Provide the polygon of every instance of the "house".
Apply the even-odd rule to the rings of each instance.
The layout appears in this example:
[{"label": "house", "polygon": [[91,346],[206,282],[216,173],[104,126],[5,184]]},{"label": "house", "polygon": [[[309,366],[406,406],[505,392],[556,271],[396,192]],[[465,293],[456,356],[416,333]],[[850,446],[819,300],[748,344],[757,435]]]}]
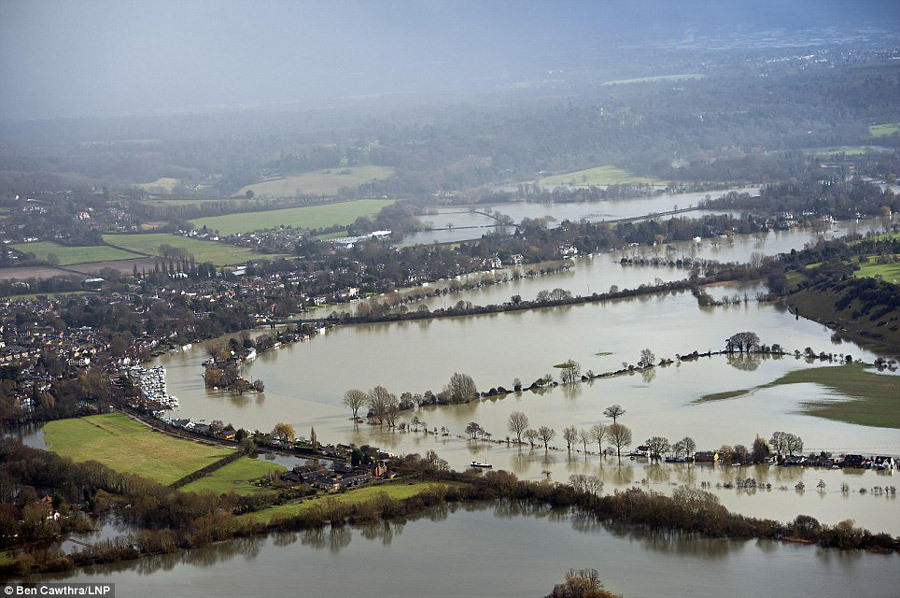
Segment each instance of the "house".
[{"label": "house", "polygon": [[866,463],[866,459],[862,455],[856,454],[847,454],[844,458],[842,465],[842,467],[846,467],[863,468]]},{"label": "house", "polygon": [[714,463],[719,460],[719,456],[718,452],[714,451],[699,451],[695,453],[694,458],[695,462],[701,463],[705,462],[710,463]]},{"label": "house", "polygon": [[896,462],[894,458],[889,456],[876,456],[872,461],[871,469],[880,470],[891,470],[896,466]]}]

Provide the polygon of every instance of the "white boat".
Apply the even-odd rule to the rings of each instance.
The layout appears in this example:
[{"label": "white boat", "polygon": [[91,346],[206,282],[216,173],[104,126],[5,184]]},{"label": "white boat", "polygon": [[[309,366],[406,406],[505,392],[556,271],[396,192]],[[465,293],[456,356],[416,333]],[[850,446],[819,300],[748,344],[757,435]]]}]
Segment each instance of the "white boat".
[{"label": "white boat", "polygon": [[479,468],[492,468],[492,464],[483,463],[475,461],[470,462],[470,467]]}]

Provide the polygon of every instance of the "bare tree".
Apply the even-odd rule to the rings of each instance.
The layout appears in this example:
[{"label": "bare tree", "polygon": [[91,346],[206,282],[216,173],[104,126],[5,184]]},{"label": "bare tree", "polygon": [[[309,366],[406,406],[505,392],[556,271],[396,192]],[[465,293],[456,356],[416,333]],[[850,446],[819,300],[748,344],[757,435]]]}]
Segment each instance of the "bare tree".
[{"label": "bare tree", "polygon": [[581,376],[581,365],[573,359],[570,359],[563,363],[561,369],[560,377],[563,384],[573,384],[579,381]]},{"label": "bare tree", "polygon": [[523,412],[513,411],[509,416],[507,427],[510,433],[515,434],[517,443],[521,444],[522,434],[527,430],[529,422],[528,417]]},{"label": "bare tree", "polygon": [[451,377],[446,389],[451,402],[457,403],[470,401],[478,395],[477,387],[470,375],[458,373],[454,373]]},{"label": "bare tree", "polygon": [[343,404],[351,410],[353,420],[358,420],[358,410],[365,405],[368,398],[367,394],[363,391],[358,389],[353,389],[346,391],[343,400]]},{"label": "bare tree", "polygon": [[392,406],[397,403],[397,398],[384,387],[379,385],[369,391],[367,398],[368,407],[379,425],[383,425]]},{"label": "bare tree", "polygon": [[530,445],[533,450],[535,442],[539,436],[537,431],[531,428],[530,428],[525,431],[523,435]]},{"label": "bare tree", "polygon": [[471,437],[469,438],[473,440],[477,438],[479,434],[483,432],[483,428],[476,422],[469,422],[465,429],[466,433]]},{"label": "bare tree", "polygon": [[615,404],[606,408],[603,413],[607,417],[612,418],[615,425],[617,422],[617,418],[623,416],[626,412],[619,404]]},{"label": "bare tree", "polygon": [[608,427],[608,437],[611,444],[616,447],[618,460],[621,462],[621,450],[632,443],[632,432],[627,426],[615,423]]},{"label": "bare tree", "polygon": [[602,442],[607,438],[608,432],[608,427],[603,424],[595,424],[590,427],[589,433],[592,440],[598,442],[598,451],[602,456]]},{"label": "bare tree", "polygon": [[592,439],[591,435],[589,431],[584,429],[580,429],[578,433],[578,440],[582,443],[583,447],[583,451],[586,455],[587,451],[587,445]]},{"label": "bare tree", "polygon": [[667,438],[655,436],[647,440],[645,443],[650,449],[650,455],[651,459],[659,459],[663,455],[669,452],[672,448]]},{"label": "bare tree", "polygon": [[548,448],[548,443],[555,437],[556,433],[554,429],[546,426],[540,426],[537,431],[538,437],[544,444],[546,451]]},{"label": "bare tree", "polygon": [[568,427],[564,429],[563,436],[567,444],[567,450],[571,451],[572,444],[578,440],[578,429],[574,425]]},{"label": "bare tree", "polygon": [[598,477],[581,474],[575,474],[570,477],[570,483],[577,492],[585,492],[595,496],[597,496],[603,487],[603,483]]},{"label": "bare tree", "polygon": [[644,348],[641,352],[640,360],[638,364],[641,367],[647,367],[652,366],[655,359],[655,354],[648,348]]}]

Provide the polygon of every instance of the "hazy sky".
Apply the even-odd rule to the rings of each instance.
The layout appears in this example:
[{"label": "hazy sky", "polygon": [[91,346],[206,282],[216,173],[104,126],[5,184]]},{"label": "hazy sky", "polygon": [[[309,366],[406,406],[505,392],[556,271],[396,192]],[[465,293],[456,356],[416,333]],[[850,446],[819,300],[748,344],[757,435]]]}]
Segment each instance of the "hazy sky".
[{"label": "hazy sky", "polygon": [[402,0],[341,1],[131,0],[0,0],[0,119],[140,114],[161,110],[193,109],[381,93],[448,89],[472,79],[515,77],[541,67],[548,56],[575,56],[648,36],[678,38],[689,32],[713,31],[720,27],[819,26],[846,22],[848,17],[877,21],[884,16],[888,28],[897,26],[899,2],[867,1],[765,0],[733,2],[723,0],[623,2],[585,1],[512,2],[508,0],[456,1]]}]

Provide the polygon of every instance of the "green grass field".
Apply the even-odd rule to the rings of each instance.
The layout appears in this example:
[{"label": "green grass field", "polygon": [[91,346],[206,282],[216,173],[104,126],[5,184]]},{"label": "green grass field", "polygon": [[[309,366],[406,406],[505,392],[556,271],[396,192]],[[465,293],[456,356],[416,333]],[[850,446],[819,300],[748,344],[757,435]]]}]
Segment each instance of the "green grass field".
[{"label": "green grass field", "polygon": [[[351,504],[360,503],[373,499],[381,493],[385,493],[392,499],[401,499],[410,498],[441,484],[437,482],[418,482],[410,483],[403,481],[397,481],[375,486],[370,486],[351,490],[344,493],[334,493],[328,495],[343,503]],[[241,516],[241,518],[249,518],[259,523],[268,525],[278,521],[292,518],[320,503],[326,497],[320,497],[314,499],[280,505]]]},{"label": "green grass field", "polygon": [[[895,282],[900,281],[900,260],[891,263],[879,264],[872,262],[864,264],[860,264],[860,269],[854,272],[854,276],[859,278],[880,276],[885,282]],[[900,256],[894,256],[899,260]],[[876,258],[870,258],[871,261]]]},{"label": "green grass field", "polygon": [[217,266],[240,264],[252,259],[267,258],[274,257],[244,248],[217,242],[194,239],[166,233],[144,233],[140,234],[107,234],[103,236],[104,242],[136,252],[158,257],[160,245],[166,244],[186,251],[194,256],[197,263],[210,262]]},{"label": "green grass field", "polygon": [[584,186],[597,185],[607,185],[629,183],[645,183],[655,185],[667,185],[666,181],[635,175],[629,171],[610,166],[601,166],[595,168],[541,178],[536,183],[543,186],[564,185],[580,185]]},{"label": "green grass field", "polygon": [[121,413],[112,413],[81,418],[50,421],[44,427],[45,439],[51,451],[79,462],[95,460],[117,471],[136,474],[163,484],[169,484],[220,459],[229,454],[231,450],[187,440],[177,439],[155,431]]},{"label": "green grass field", "polygon": [[395,170],[390,167],[376,166],[362,166],[358,167],[341,167],[285,176],[284,178],[264,181],[245,186],[238,191],[234,196],[244,196],[248,190],[252,190],[257,197],[296,197],[302,195],[322,195],[331,196],[336,195],[341,188],[349,188],[354,189],[365,183],[388,178],[394,174]]},{"label": "green grass field", "polygon": [[93,293],[96,291],[63,291],[65,292],[51,293],[27,294],[12,295],[7,298],[11,301],[33,301],[37,300],[39,296],[53,298],[59,298],[71,295],[77,295]]},{"label": "green grass field", "polygon": [[607,81],[601,84],[603,86],[607,86],[625,84],[663,82],[672,82],[690,80],[697,80],[705,78],[705,75],[699,74],[679,74],[675,75],[669,75],[648,77],[625,79]]},{"label": "green grass field", "polygon": [[261,459],[255,459],[248,457],[243,457],[216,470],[209,475],[194,481],[182,487],[182,491],[197,492],[212,492],[218,494],[233,492],[240,495],[247,495],[263,493],[273,493],[277,490],[256,486],[248,482],[267,476],[271,473],[285,471],[286,468],[278,464]]},{"label": "green grass field", "polygon": [[174,188],[180,181],[178,179],[167,177],[161,177],[155,181],[147,183],[138,184],[137,186],[151,193],[156,192],[171,193]]},{"label": "green grass field", "polygon": [[849,156],[863,155],[867,152],[866,148],[858,146],[841,146],[839,147],[827,148],[816,152],[817,155],[824,156],[833,156],[842,154]]},{"label": "green grass field", "polygon": [[153,207],[179,207],[216,204],[224,203],[232,206],[248,200],[240,198],[226,198],[216,197],[214,198],[173,199],[151,199],[141,200],[140,204]]},{"label": "green grass field", "polygon": [[886,123],[884,124],[873,125],[869,127],[869,132],[872,137],[881,137],[891,135],[900,130],[900,123]]},{"label": "green grass field", "polygon": [[39,260],[47,260],[51,254],[58,258],[58,264],[62,266],[78,264],[138,258],[142,256],[131,252],[104,245],[94,246],[82,246],[76,247],[63,245],[49,241],[39,241],[30,243],[14,244],[10,246],[17,251],[33,253]]},{"label": "green grass field", "polygon": [[801,383],[814,383],[851,398],[851,400],[829,400],[804,403],[804,413],[824,418],[875,427],[900,428],[900,377],[873,373],[863,364],[855,363],[846,365],[819,367],[793,371],[772,382],[750,389],[723,392],[705,395],[695,402],[702,402],[720,400],[743,396],[758,389]]},{"label": "green grass field", "polygon": [[211,230],[217,230],[224,235],[263,229],[275,228],[282,225],[289,225],[309,229],[352,224],[357,218],[374,216],[385,206],[393,204],[396,200],[383,200],[367,199],[323,205],[234,214],[196,219],[192,223],[198,228],[205,226]]}]

